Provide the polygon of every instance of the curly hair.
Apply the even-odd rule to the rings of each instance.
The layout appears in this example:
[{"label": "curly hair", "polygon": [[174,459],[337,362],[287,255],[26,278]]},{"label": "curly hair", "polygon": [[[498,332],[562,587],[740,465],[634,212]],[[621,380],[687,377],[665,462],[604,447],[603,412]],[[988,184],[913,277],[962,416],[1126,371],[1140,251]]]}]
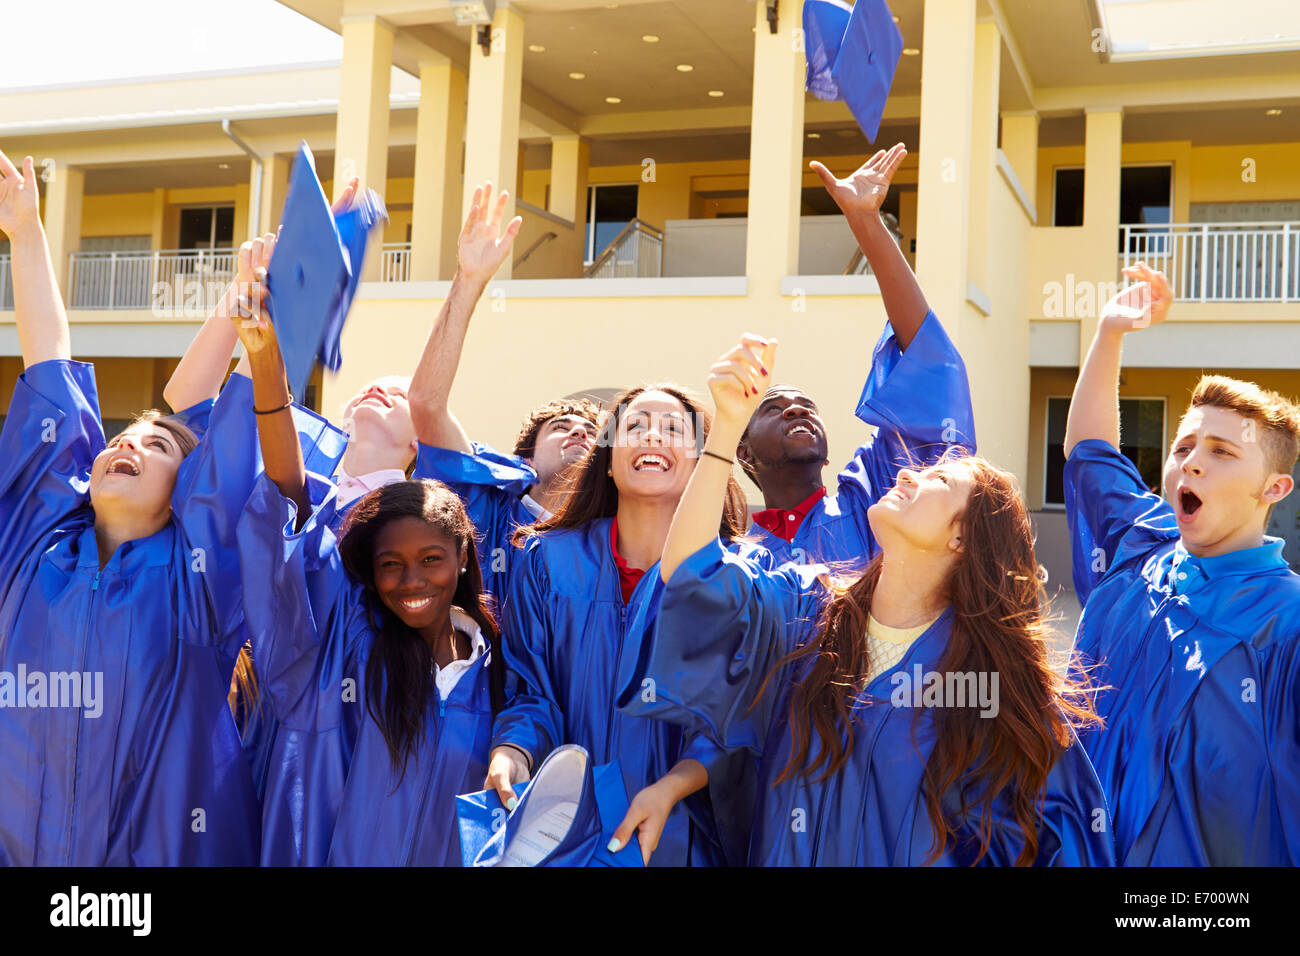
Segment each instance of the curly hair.
[{"label": "curly hair", "polygon": [[549,402],[532,410],[524,421],[514,446],[514,455],[530,460],[534,456],[537,438],[542,428],[553,419],[566,415],[574,415],[587,419],[599,427],[602,411],[599,404],[588,399],[562,399]]}]

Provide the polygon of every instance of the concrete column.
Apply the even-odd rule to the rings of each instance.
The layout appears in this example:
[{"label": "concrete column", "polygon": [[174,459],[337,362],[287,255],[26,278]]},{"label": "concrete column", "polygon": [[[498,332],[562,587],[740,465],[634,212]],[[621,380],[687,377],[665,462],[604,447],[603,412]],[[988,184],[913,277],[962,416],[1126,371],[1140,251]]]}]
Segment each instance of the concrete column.
[{"label": "concrete column", "polygon": [[746,260],[749,295],[770,298],[778,296],[782,276],[798,274],[799,218],[803,163],[806,61],[803,52],[793,40],[794,31],[802,26],[801,3],[780,3],[777,33],[770,33],[765,3],[754,3],[754,60]]},{"label": "concrete column", "polygon": [[84,170],[56,163],[53,178],[46,183],[43,212],[43,223],[56,279],[63,293],[65,304],[73,301],[69,284],[69,255],[80,247],[82,211],[84,188]]},{"label": "concrete column", "polygon": [[[1118,280],[1118,233],[1119,229],[1123,110],[1119,107],[1090,110],[1086,114],[1084,192],[1084,239],[1081,244],[1080,269],[1087,269],[1075,279],[1099,283],[1110,283]],[[1095,332],[1100,311],[1105,302],[1103,288],[1099,284],[1094,314],[1080,317],[1080,356],[1085,356]]]},{"label": "concrete column", "polygon": [[[497,189],[506,188],[512,193],[504,216],[505,222],[514,216],[519,164],[519,133],[524,43],[524,19],[518,11],[500,3],[494,14],[490,51],[487,56],[475,41],[471,40],[464,176],[462,192],[462,220],[469,211],[475,186],[489,179]],[[512,262],[507,260],[496,275],[501,280],[511,276]]]},{"label": "concrete column", "polygon": [[467,77],[450,61],[445,58],[420,64],[420,99],[418,108],[411,236],[412,247],[411,280],[428,281],[452,278],[456,269],[457,239],[462,221],[460,217],[462,148],[466,127]]},{"label": "concrete column", "polygon": [[280,225],[284,202],[287,195],[288,181],[291,164],[291,156],[270,153],[263,158],[259,218],[256,234],[260,235],[276,231]]},{"label": "concrete column", "polygon": [[[1025,191],[1032,201],[1037,202],[1039,113],[1032,111],[1002,112],[1001,149],[1006,156]],[[1038,209],[1039,225],[1050,225],[1050,210]]]},{"label": "concrete column", "polygon": [[[383,195],[386,191],[390,86],[394,34],[390,26],[374,15],[344,17],[341,25],[344,44],[331,199],[337,199],[351,176],[359,176],[361,189],[372,188]],[[363,277],[369,281],[379,277],[380,259],[376,247],[368,251]]]},{"label": "concrete column", "polygon": [[918,186],[916,273],[934,312],[943,318],[948,333],[960,347],[968,279],[972,138],[972,90],[975,77],[975,4],[967,0],[926,0],[924,10]]},{"label": "concrete column", "polygon": [[990,19],[978,21],[975,29],[971,121],[970,193],[971,198],[968,255],[968,281],[973,282],[987,295],[990,289],[988,266],[991,224],[991,193],[996,172],[996,160],[1001,38],[996,22]]}]

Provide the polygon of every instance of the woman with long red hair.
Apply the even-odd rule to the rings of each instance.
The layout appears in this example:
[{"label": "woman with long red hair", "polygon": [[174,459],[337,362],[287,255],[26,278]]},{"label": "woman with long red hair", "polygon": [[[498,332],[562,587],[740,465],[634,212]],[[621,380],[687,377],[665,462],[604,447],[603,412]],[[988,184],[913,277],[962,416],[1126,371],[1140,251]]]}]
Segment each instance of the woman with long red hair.
[{"label": "woman with long red hair", "polygon": [[901,470],[895,487],[867,513],[880,550],[857,579],[836,582],[822,566],[768,569],[724,549],[716,535],[735,444],[769,383],[776,343],[748,335],[713,367],[709,384],[716,406],[714,425],[671,524],[659,569],[664,588],[653,619],[642,627],[638,662],[619,699],[623,712],[666,720],[708,737],[727,751],[749,751],[759,759],[759,791],[748,857],[750,865],[1114,864],[1109,815],[1097,778],[1075,737],[1075,726],[1096,722],[1082,680],[1063,676],[1051,667],[1041,585],[1028,516],[1013,477],[980,458],[949,456],[919,471]]}]

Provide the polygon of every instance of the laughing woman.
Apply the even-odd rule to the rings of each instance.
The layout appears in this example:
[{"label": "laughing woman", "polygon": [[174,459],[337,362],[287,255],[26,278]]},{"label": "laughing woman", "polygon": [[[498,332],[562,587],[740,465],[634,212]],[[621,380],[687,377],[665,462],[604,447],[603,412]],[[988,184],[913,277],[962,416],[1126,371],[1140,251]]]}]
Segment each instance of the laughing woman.
[{"label": "laughing woman", "polygon": [[[745,772],[747,762],[723,759],[725,765],[711,766],[721,755],[708,741],[692,738],[671,725],[625,717],[613,710],[619,672],[629,648],[628,627],[654,591],[654,572],[676,505],[696,464],[709,420],[703,405],[677,386],[663,385],[628,389],[613,400],[605,436],[574,469],[573,484],[556,516],[519,531],[527,552],[517,561],[504,616],[506,664],[520,679],[518,695],[497,721],[488,785],[510,806],[510,785],[526,780],[552,749],[566,743],[584,746],[597,764],[618,761],[631,803],[630,815],[618,832],[625,846],[635,833],[644,860],[655,865],[715,865],[726,861],[726,849],[708,812],[691,820],[682,799],[709,784],[711,797],[722,780]],[[744,498],[734,478],[725,488],[726,506],[711,518],[710,533],[735,542],[744,532]],[[704,799],[692,804],[704,811]]]},{"label": "laughing woman", "polygon": [[[239,438],[253,425],[249,379],[236,373],[219,397],[174,418],[147,412],[105,444],[93,366],[71,360],[69,330],[40,221],[32,158],[20,173],[0,152],[0,228],[11,240],[17,325],[25,371],[16,384],[0,440],[0,865],[252,865],[258,857],[258,807],[226,698],[240,633],[239,573],[233,558],[236,525],[257,473],[256,451]],[[5,679],[25,673],[27,690],[71,691],[54,697],[24,695],[24,706],[6,694]]]},{"label": "laughing woman", "polygon": [[335,518],[336,493],[329,481],[306,472],[288,406],[289,398],[274,328],[260,310],[237,328],[251,359],[259,438],[266,468],[239,525],[247,625],[258,667],[262,700],[287,733],[276,734],[268,770],[267,792],[295,792],[295,801],[268,803],[263,821],[264,864],[348,865],[460,865],[454,796],[479,789],[487,764],[493,716],[505,703],[505,671],[495,647],[499,634],[483,594],[473,528],[457,495],[436,481],[398,481],[372,491],[350,508],[337,545],[330,528]]},{"label": "laughing woman", "polygon": [[[726,750],[751,753],[759,759],[759,795],[747,861],[752,865],[1112,864],[1113,857],[1106,803],[1071,725],[1096,721],[1080,688],[1061,678],[1049,665],[1031,528],[1012,476],[977,458],[947,458],[919,472],[901,470],[895,487],[867,513],[880,552],[855,581],[831,583],[815,568],[764,569],[724,549],[714,533],[731,477],[726,460],[769,383],[776,343],[748,335],[713,367],[709,383],[717,408],[715,424],[671,524],[659,570],[664,590],[654,620],[638,630],[637,665],[619,701],[625,713],[666,720],[709,737]],[[929,674],[966,675],[961,701],[933,692],[957,683],[931,681]],[[655,681],[651,700],[638,693],[645,680]]]}]

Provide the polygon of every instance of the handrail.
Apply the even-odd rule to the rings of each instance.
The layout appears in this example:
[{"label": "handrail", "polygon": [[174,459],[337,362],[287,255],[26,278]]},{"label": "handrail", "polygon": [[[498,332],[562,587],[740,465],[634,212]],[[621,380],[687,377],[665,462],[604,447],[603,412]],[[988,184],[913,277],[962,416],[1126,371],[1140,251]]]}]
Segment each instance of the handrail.
[{"label": "handrail", "polygon": [[851,275],[860,274],[865,271],[864,267],[865,256],[861,248],[856,248],[842,274],[845,275]]},{"label": "handrail", "polygon": [[[648,239],[662,246],[664,236],[664,232],[638,218],[633,218],[610,242],[601,253],[584,272],[584,277],[590,278],[597,274],[620,250],[629,237],[635,233],[644,233]],[[661,269],[656,271],[656,276]],[[659,262],[662,263],[662,255]]]},{"label": "handrail", "polygon": [[1285,221],[1245,221],[1235,222],[1120,224],[1119,262],[1124,268],[1140,260],[1165,273],[1177,299],[1203,302],[1266,301],[1290,302],[1300,298],[1300,223]]},{"label": "handrail", "polygon": [[525,262],[537,249],[555,239],[558,238],[558,234],[552,231],[544,234],[537,239],[528,249],[524,251],[520,257],[514,260],[512,268],[517,268]]}]

